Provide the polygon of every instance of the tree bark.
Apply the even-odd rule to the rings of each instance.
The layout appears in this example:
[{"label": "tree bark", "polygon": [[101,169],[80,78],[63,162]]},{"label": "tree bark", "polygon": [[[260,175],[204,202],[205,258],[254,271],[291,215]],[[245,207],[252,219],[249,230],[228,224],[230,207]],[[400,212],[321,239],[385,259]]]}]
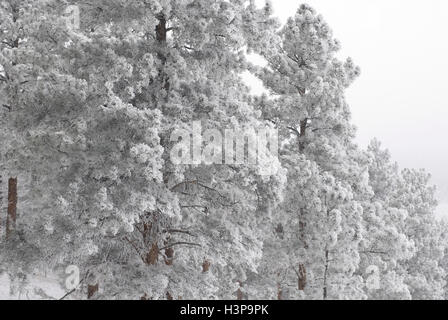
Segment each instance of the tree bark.
[{"label": "tree bark", "polygon": [[298,280],[298,290],[300,291],[304,291],[306,287],[307,283],[307,276],[306,269],[303,263],[299,265]]},{"label": "tree bark", "polygon": [[209,271],[211,264],[208,260],[205,260],[202,265],[202,269],[203,273],[205,273]]},{"label": "tree bark", "polygon": [[166,24],[167,24],[166,18],[162,15],[158,18],[159,23],[156,27],[156,40],[159,42],[166,42],[167,36],[167,28]]},{"label": "tree bark", "polygon": [[149,252],[146,257],[146,261],[147,265],[154,265],[158,262],[159,248],[157,244],[158,243],[154,243],[151,248]]},{"label": "tree bark", "polygon": [[6,233],[6,237],[9,237],[13,230],[15,229],[17,216],[17,178],[10,178],[8,184],[8,208],[7,212]]},{"label": "tree bark", "polygon": [[244,296],[244,295],[241,289],[242,284],[240,280],[239,285],[241,286],[238,289],[236,293],[237,299],[238,300],[243,300]]},{"label": "tree bark", "polygon": [[308,123],[308,118],[305,119],[300,121],[300,128],[299,147],[299,151],[302,153],[305,149],[306,146],[305,141]]},{"label": "tree bark", "polygon": [[[303,264],[299,264],[299,269],[297,273],[298,279],[298,290],[300,291],[304,291],[306,287],[307,283],[307,272],[304,264],[302,263]],[[304,211],[301,207],[300,212],[299,233],[300,240],[302,243],[305,250],[309,249],[308,248],[308,245],[305,236],[306,228],[306,224],[304,221]]]},{"label": "tree bark", "polygon": [[169,78],[163,69],[167,61],[166,49],[167,33],[168,31],[167,26],[167,22],[166,18],[161,14],[158,18],[159,22],[156,27],[156,39],[160,46],[159,50],[158,57],[161,61],[163,66],[162,70],[160,71],[160,75],[163,89],[168,92],[170,88],[170,83]]},{"label": "tree bark", "polygon": [[173,265],[174,255],[174,249],[172,248],[168,248],[166,249],[165,250],[165,263],[166,265],[171,266]]},{"label": "tree bark", "polygon": [[240,287],[239,289],[238,287],[237,294],[237,300],[243,300],[243,294]]},{"label": "tree bark", "polygon": [[97,285],[88,285],[88,294],[87,298],[90,299],[98,292],[99,288],[99,284],[95,284]]},{"label": "tree bark", "polygon": [[323,299],[326,300],[328,296],[327,281],[328,274],[329,260],[329,251],[327,250],[325,250],[325,264],[324,277],[323,294]]},{"label": "tree bark", "polygon": [[305,237],[306,231],[306,226],[304,214],[304,211],[301,207],[299,210],[300,214],[299,227],[299,237],[305,249],[308,249],[309,247]]},{"label": "tree bark", "polygon": [[173,247],[168,247],[170,242],[171,242],[171,236],[168,236],[166,240],[164,242],[165,249],[159,249],[161,250],[159,251],[164,250],[164,261],[167,266],[171,266],[173,265],[174,257],[174,251]]},{"label": "tree bark", "polygon": [[[4,210],[3,209],[3,177],[4,176],[0,175],[0,211]],[[1,218],[0,220],[0,228],[1,226]]]},{"label": "tree bark", "polygon": [[283,292],[282,288],[280,284],[278,284],[277,287],[277,299],[279,300],[283,300]]}]

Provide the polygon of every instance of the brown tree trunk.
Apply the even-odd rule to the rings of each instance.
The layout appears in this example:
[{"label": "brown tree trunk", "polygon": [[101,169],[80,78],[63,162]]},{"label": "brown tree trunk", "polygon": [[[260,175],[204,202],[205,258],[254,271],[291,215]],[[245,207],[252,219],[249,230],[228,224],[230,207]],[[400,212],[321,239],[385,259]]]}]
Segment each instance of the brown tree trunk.
[{"label": "brown tree trunk", "polygon": [[240,287],[239,289],[238,287],[237,294],[237,300],[243,300],[243,294]]},{"label": "brown tree trunk", "polygon": [[240,287],[238,289],[236,293],[237,297],[237,300],[243,300],[244,297],[243,293],[241,289],[242,284],[243,283],[239,282]]},{"label": "brown tree trunk", "polygon": [[[299,269],[297,273],[298,279],[298,290],[300,291],[304,291],[306,287],[307,283],[307,272],[304,264],[299,264]],[[308,245],[305,236],[306,229],[306,225],[304,221],[304,213],[303,209],[300,209],[299,235],[300,239],[303,244],[303,245],[306,250],[308,249]]]},{"label": "brown tree trunk", "polygon": [[99,284],[95,284],[97,285],[88,285],[88,294],[87,298],[90,299],[98,292],[99,288]]},{"label": "brown tree trunk", "polygon": [[277,299],[279,300],[283,300],[283,292],[282,288],[280,284],[278,284],[277,287]]},{"label": "brown tree trunk", "polygon": [[305,266],[302,264],[299,265],[298,280],[298,290],[300,291],[304,291],[306,287],[307,281],[307,275]]},{"label": "brown tree trunk", "polygon": [[308,249],[308,244],[305,237],[306,231],[306,223],[303,221],[305,220],[304,216],[303,209],[300,209],[300,213],[299,230],[299,237],[301,242],[302,242],[305,249]]},{"label": "brown tree trunk", "polygon": [[[0,175],[0,211],[4,210],[3,209],[3,177],[4,176]],[[1,225],[1,218],[0,220],[0,227]]]},{"label": "brown tree trunk", "polygon": [[305,140],[306,136],[306,131],[308,124],[308,118],[304,119],[305,120],[300,121],[300,129],[299,146],[299,150],[301,153],[305,150],[306,144],[304,140]]},{"label": "brown tree trunk", "polygon": [[202,265],[202,269],[203,273],[205,273],[209,271],[211,264],[208,260],[205,260]]},{"label": "brown tree trunk", "polygon": [[6,236],[9,237],[12,231],[15,229],[17,216],[17,178],[10,178],[8,184],[8,208],[7,212],[6,231]]},{"label": "brown tree trunk", "polygon": [[164,257],[165,263],[166,265],[171,266],[173,265],[174,255],[174,249],[172,248],[168,248],[166,249],[165,250],[165,259]]},{"label": "brown tree trunk", "polygon": [[143,293],[145,294],[140,298],[140,300],[145,301],[152,300],[152,298],[148,297],[147,293]]},{"label": "brown tree trunk", "polygon": [[327,250],[325,250],[325,264],[324,277],[323,294],[323,299],[326,300],[328,296],[327,281],[328,274],[329,260],[329,251]]},{"label": "brown tree trunk", "polygon": [[159,23],[156,27],[156,38],[158,42],[166,42],[167,36],[167,28],[166,24],[167,24],[166,18],[162,15],[158,18]]},{"label": "brown tree trunk", "polygon": [[154,243],[151,248],[149,252],[146,257],[146,263],[149,265],[154,265],[158,262],[159,248],[157,244],[158,243]]},{"label": "brown tree trunk", "polygon": [[[165,66],[167,60],[166,49],[167,33],[168,31],[166,18],[162,15],[157,18],[159,22],[156,27],[156,40],[160,43],[161,47],[159,50],[158,57],[162,62],[163,67]],[[170,82],[168,77],[163,69],[160,71],[160,75],[162,83],[162,88],[168,92],[170,88]]]},{"label": "brown tree trunk", "polygon": [[[173,265],[174,257],[174,249],[171,247],[167,247],[164,251],[165,255],[164,256],[164,261],[167,266],[171,266]],[[168,245],[170,242],[171,237],[169,235],[168,237],[164,242],[164,246],[168,246]]]}]

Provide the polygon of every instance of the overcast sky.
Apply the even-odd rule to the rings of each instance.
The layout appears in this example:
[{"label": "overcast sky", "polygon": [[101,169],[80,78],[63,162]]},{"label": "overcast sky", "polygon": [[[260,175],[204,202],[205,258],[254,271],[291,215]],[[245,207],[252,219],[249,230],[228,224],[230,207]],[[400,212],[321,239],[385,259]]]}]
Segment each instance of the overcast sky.
[{"label": "overcast sky", "polygon": [[[358,128],[358,140],[361,146],[365,147],[374,136],[380,139],[385,147],[391,151],[393,157],[402,167],[425,168],[432,173],[434,182],[439,187],[440,212],[448,212],[448,136],[446,132],[448,128],[448,82],[445,78],[448,72],[448,0],[431,0],[425,1],[405,0],[309,0],[305,2],[311,5],[323,16],[333,30],[335,37],[341,41],[343,49],[341,53],[343,57],[350,56],[362,68],[362,75],[347,92],[347,97],[352,109],[354,123]],[[291,0],[272,0],[276,15],[284,21],[295,12],[303,1]],[[260,0],[256,2],[262,4],[265,0]]]}]

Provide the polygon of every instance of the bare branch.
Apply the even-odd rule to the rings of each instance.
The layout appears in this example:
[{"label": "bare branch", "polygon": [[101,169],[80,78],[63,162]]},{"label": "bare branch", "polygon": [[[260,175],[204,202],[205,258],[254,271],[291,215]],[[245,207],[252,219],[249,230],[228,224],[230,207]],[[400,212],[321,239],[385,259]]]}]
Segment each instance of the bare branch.
[{"label": "bare branch", "polygon": [[369,254],[374,254],[387,255],[388,253],[386,252],[371,250],[367,251],[360,251],[360,253]]},{"label": "bare branch", "polygon": [[196,180],[192,180],[194,181],[184,181],[180,183],[177,184],[171,188],[170,189],[171,191],[175,191],[173,190],[183,185],[190,184],[196,184],[199,182]]},{"label": "bare branch", "polygon": [[75,292],[79,287],[85,280],[89,274],[90,271],[87,271],[85,275],[78,284],[78,286],[64,295],[64,296],[59,299],[59,300],[63,300],[68,296]]},{"label": "bare branch", "polygon": [[181,245],[194,246],[201,247],[201,245],[196,243],[184,242],[176,242],[159,249],[159,252],[172,247]]},{"label": "bare branch", "polygon": [[125,237],[125,239],[135,250],[144,263],[146,264],[146,260],[145,259],[136,245],[127,237]]},{"label": "bare branch", "polygon": [[197,236],[193,234],[189,231],[176,229],[166,229],[168,230],[164,230],[164,232],[169,233],[177,233],[186,234],[193,237],[197,237]]}]

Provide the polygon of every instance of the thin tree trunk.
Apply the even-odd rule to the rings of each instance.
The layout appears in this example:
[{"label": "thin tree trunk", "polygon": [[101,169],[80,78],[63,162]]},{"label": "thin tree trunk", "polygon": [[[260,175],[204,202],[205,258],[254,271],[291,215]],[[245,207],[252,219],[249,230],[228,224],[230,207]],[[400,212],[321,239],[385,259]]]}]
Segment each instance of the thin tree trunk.
[{"label": "thin tree trunk", "polygon": [[300,128],[299,147],[299,151],[302,153],[305,149],[306,145],[305,141],[308,123],[308,118],[304,119],[305,120],[300,121]]},{"label": "thin tree trunk", "polygon": [[280,283],[279,285],[278,283],[277,288],[277,299],[279,300],[283,300],[283,291]]},{"label": "thin tree trunk", "polygon": [[[4,211],[3,210],[3,177],[4,176],[0,175],[0,212]],[[0,220],[0,228],[1,226],[1,218]]]},{"label": "thin tree trunk", "polygon": [[[297,273],[298,279],[298,290],[300,291],[304,291],[306,287],[307,283],[307,273],[305,265],[303,263],[299,264],[299,269]],[[302,207],[300,210],[299,235],[301,241],[303,245],[305,250],[309,249],[308,248],[308,245],[305,236],[306,229],[306,225],[304,221],[304,213]]]},{"label": "thin tree trunk", "polygon": [[238,287],[237,294],[237,300],[243,300],[243,294],[240,287],[239,289]]},{"label": "thin tree trunk", "polygon": [[325,250],[325,264],[324,277],[323,294],[323,299],[326,300],[328,296],[327,281],[328,274],[329,260],[329,251],[327,250]]},{"label": "thin tree trunk", "polygon": [[6,231],[6,237],[8,238],[13,230],[15,229],[17,216],[17,178],[10,178],[8,184],[8,208],[7,212]]},{"label": "thin tree trunk", "polygon": [[[168,33],[167,24],[167,20],[162,14],[158,19],[159,23],[156,27],[156,39],[159,43],[161,47],[159,50],[158,57],[162,62],[163,68],[165,65],[167,60],[166,51],[167,31]],[[162,68],[160,75],[162,83],[162,88],[168,92],[170,88],[170,84],[168,76]]]},{"label": "thin tree trunk", "polygon": [[298,290],[300,291],[304,291],[306,287],[307,283],[307,276],[306,269],[303,263],[299,265],[298,280]]},{"label": "thin tree trunk", "polygon": [[299,233],[300,241],[302,242],[305,249],[308,249],[309,247],[305,237],[306,231],[306,223],[304,222],[305,220],[304,213],[302,208],[300,208],[299,213],[300,211],[299,229]]},{"label": "thin tree trunk", "polygon": [[[166,92],[166,98],[168,98],[168,93],[170,86],[169,78],[166,73],[164,69],[167,61],[166,50],[167,33],[168,33],[166,16],[162,15],[159,15],[158,20],[159,22],[156,27],[156,39],[160,46],[158,56],[162,63],[162,67],[159,73],[160,79],[161,79],[162,87]],[[173,247],[165,249],[165,264],[169,266],[173,265],[174,255],[174,249]],[[168,183],[169,179],[168,175],[164,172],[164,182]],[[155,264],[154,262],[149,264]]]},{"label": "thin tree trunk", "polygon": [[166,265],[171,266],[173,265],[174,255],[174,249],[172,248],[168,248],[166,249],[165,250],[165,259],[164,257],[165,263]]},{"label": "thin tree trunk", "polygon": [[237,297],[237,300],[243,300],[244,296],[244,295],[241,289],[242,284],[243,283],[239,282],[240,287],[238,289],[236,293]]}]

